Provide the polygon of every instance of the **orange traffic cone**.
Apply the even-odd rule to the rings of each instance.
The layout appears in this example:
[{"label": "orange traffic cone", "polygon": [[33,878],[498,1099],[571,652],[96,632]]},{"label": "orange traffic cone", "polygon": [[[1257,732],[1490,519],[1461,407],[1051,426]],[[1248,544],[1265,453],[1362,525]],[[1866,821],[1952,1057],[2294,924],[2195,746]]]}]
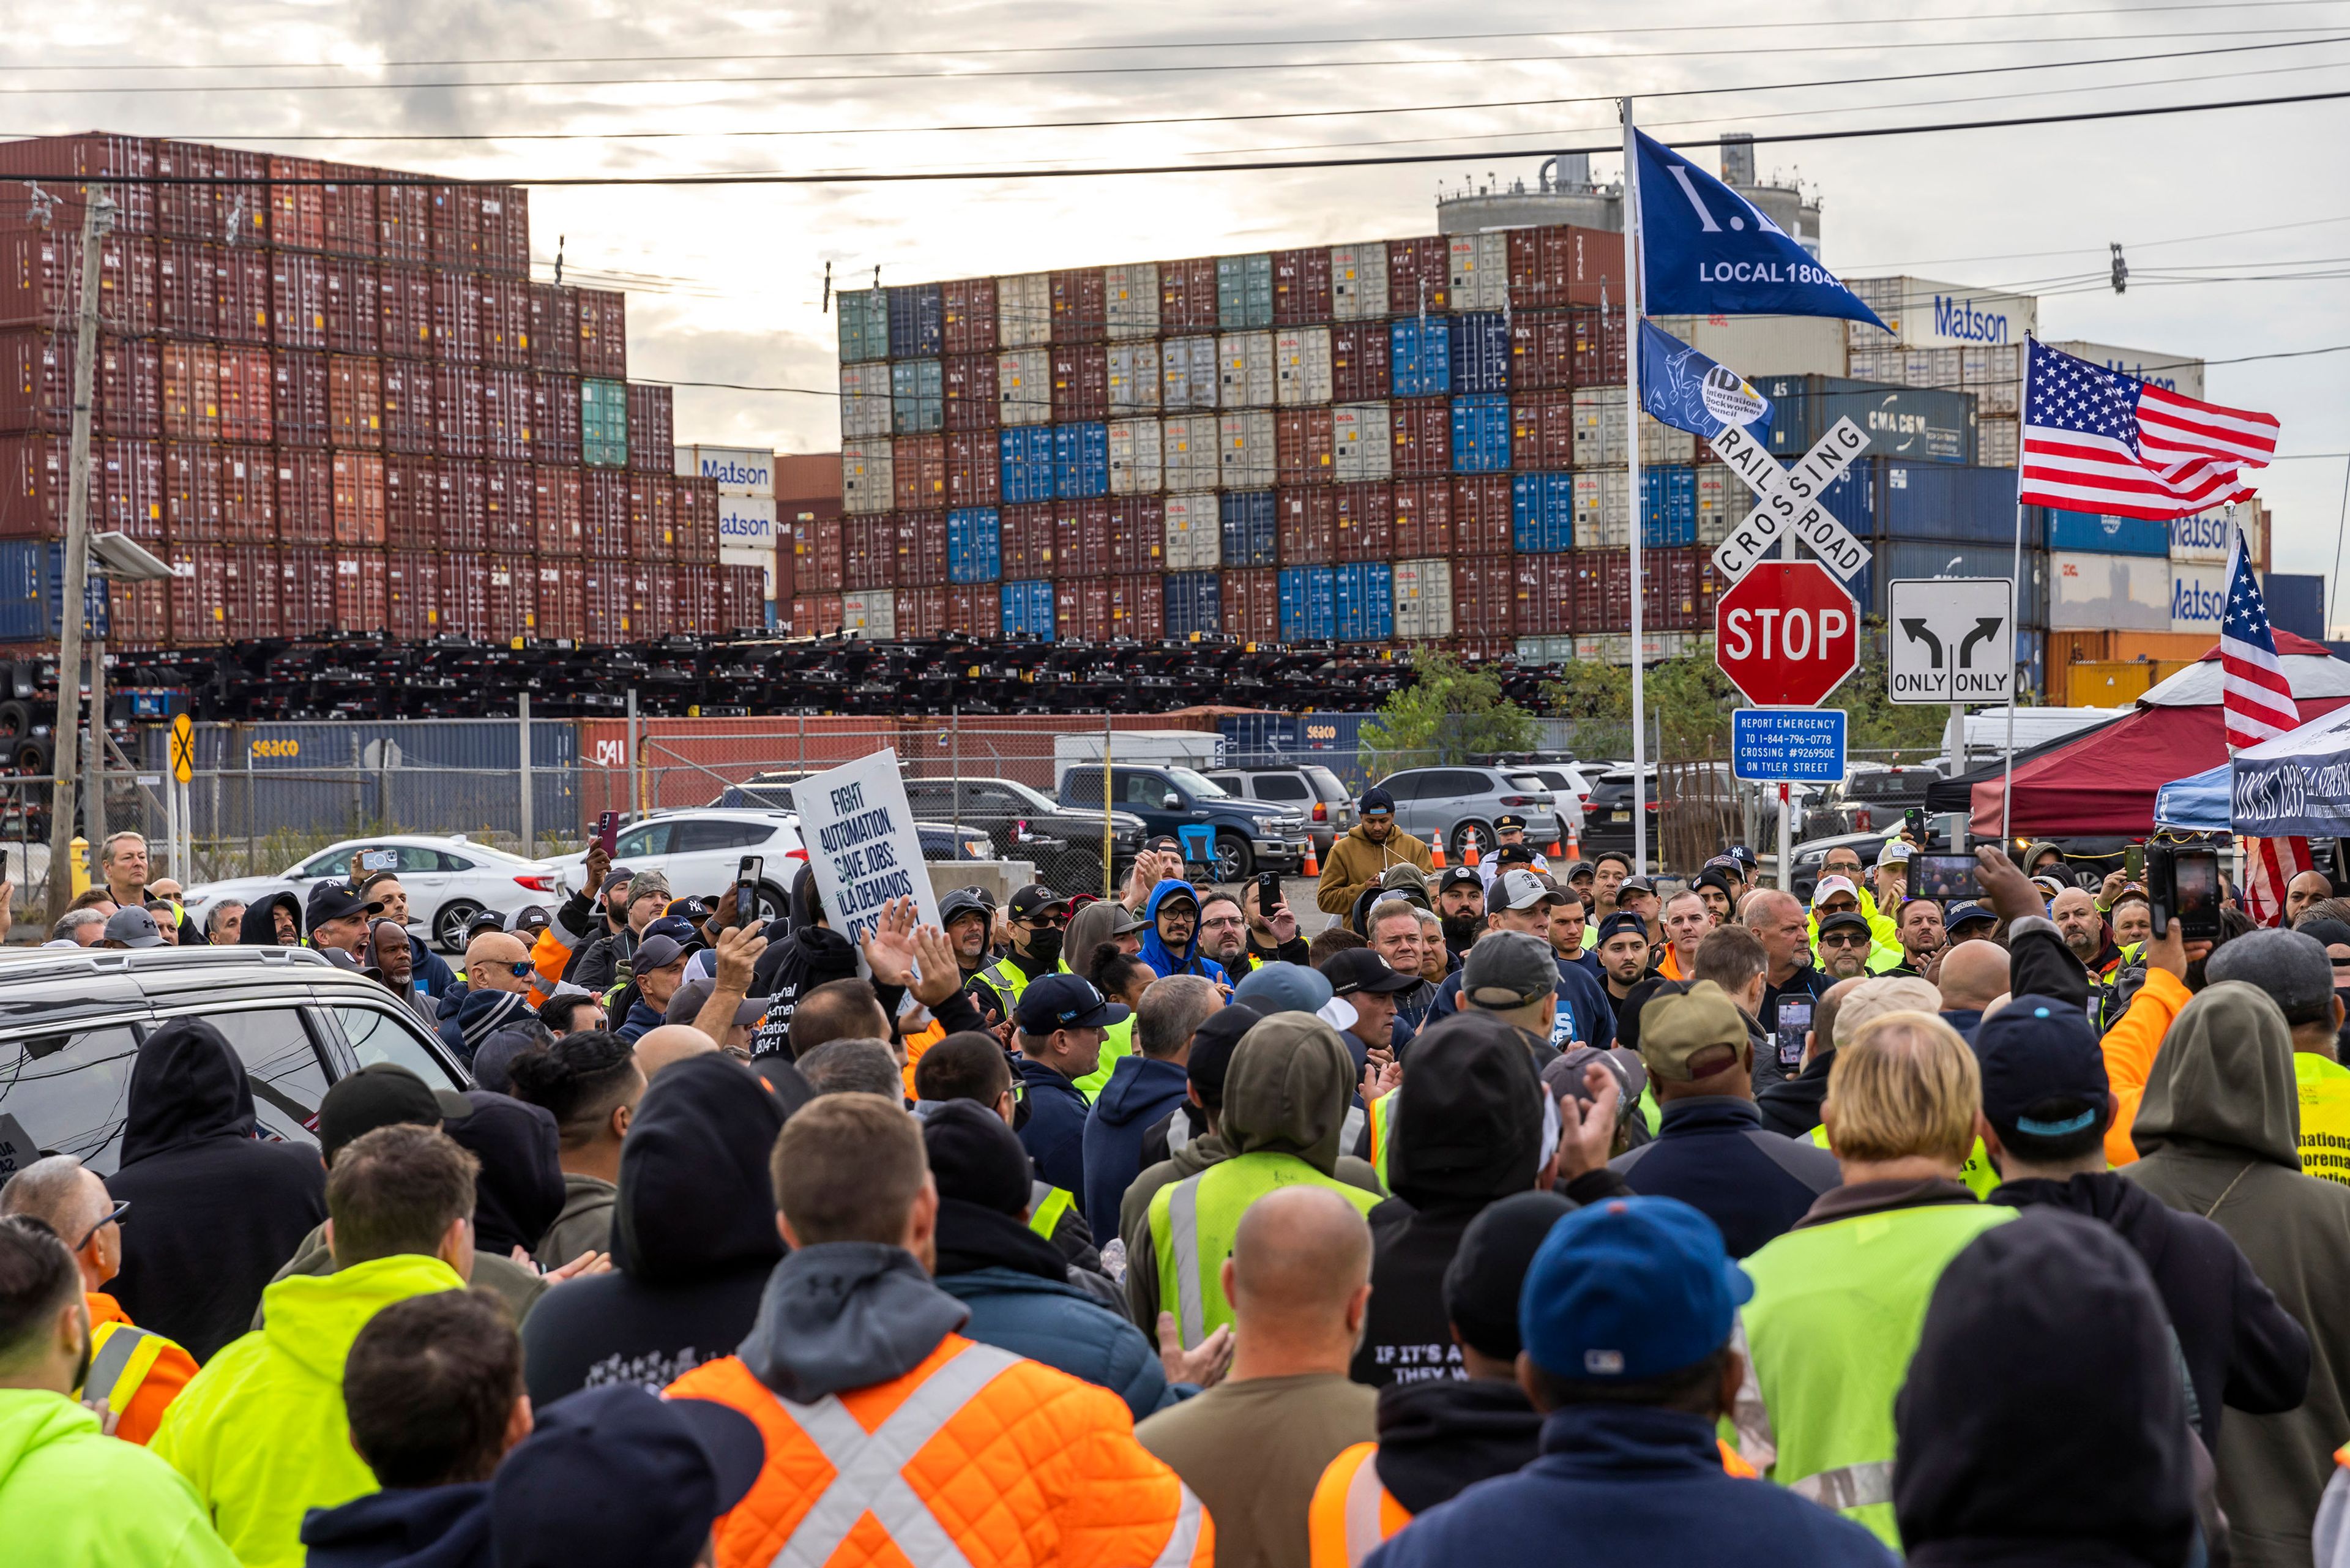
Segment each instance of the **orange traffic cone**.
[{"label": "orange traffic cone", "polygon": [[1562,852],[1561,844],[1555,839],[1546,851],[1548,857],[1559,857]]},{"label": "orange traffic cone", "polygon": [[1473,837],[1466,843],[1462,858],[1463,867],[1475,868],[1480,863],[1480,857],[1476,841]]},{"label": "orange traffic cone", "polygon": [[1440,870],[1445,869],[1445,857],[1441,838],[1440,837],[1430,842],[1431,869]]},{"label": "orange traffic cone", "polygon": [[1318,877],[1320,871],[1317,856],[1312,840],[1309,836],[1301,874],[1305,877]]}]

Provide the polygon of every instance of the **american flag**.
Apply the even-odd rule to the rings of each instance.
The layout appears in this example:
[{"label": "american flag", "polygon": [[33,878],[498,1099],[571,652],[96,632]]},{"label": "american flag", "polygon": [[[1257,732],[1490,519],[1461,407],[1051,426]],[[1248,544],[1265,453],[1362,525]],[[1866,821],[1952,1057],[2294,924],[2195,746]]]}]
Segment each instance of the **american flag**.
[{"label": "american flag", "polygon": [[2255,493],[2241,482],[2241,470],[2264,467],[2274,455],[2280,422],[2272,415],[2207,404],[2028,340],[2028,366],[2019,457],[2019,502],[2086,513],[2161,520],[2190,515],[2217,504],[2246,499]]},{"label": "american flag", "polygon": [[[2230,753],[2299,727],[2301,718],[2278,657],[2264,602],[2239,528],[2231,541],[2228,568],[2228,592],[2220,640],[2223,683],[2223,721]],[[2262,926],[2274,924],[2282,916],[2284,890],[2294,877],[2314,865],[2306,837],[2247,837],[2242,840],[2246,911]]]}]

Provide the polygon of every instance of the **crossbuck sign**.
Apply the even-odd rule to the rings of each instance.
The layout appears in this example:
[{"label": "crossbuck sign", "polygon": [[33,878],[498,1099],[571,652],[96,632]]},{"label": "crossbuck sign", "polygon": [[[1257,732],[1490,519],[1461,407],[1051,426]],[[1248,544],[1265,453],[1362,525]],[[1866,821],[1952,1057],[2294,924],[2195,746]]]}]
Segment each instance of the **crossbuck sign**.
[{"label": "crossbuck sign", "polygon": [[1842,419],[1798,462],[1783,469],[1764,445],[1744,428],[1728,425],[1709,441],[1715,452],[1757,496],[1761,504],[1732,529],[1712,554],[1712,562],[1722,576],[1734,583],[1773,549],[1783,535],[1791,532],[1843,578],[1849,579],[1870,562],[1870,552],[1820,504],[1819,497],[1869,444],[1867,435],[1847,418]]}]

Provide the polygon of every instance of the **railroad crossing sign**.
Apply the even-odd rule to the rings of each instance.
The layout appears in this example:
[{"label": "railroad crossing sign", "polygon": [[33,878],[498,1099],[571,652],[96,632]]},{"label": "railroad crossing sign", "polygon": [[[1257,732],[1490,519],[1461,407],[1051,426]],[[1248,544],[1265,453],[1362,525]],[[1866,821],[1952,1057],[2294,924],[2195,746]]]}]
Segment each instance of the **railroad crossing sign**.
[{"label": "railroad crossing sign", "polygon": [[2012,700],[2014,670],[2013,582],[2004,578],[1894,579],[1888,586],[1888,697],[1893,702],[1912,704],[2004,703]]},{"label": "railroad crossing sign", "polygon": [[170,744],[172,770],[177,782],[183,784],[192,782],[193,762],[192,721],[189,713],[183,712],[175,718],[172,725]]},{"label": "railroad crossing sign", "polygon": [[1717,599],[1716,663],[1747,698],[1757,707],[1814,707],[1853,673],[1857,664],[1858,618],[1854,598],[1820,562],[1763,562],[1722,592]]},{"label": "railroad crossing sign", "polygon": [[1718,572],[1733,581],[1744,576],[1790,531],[1846,580],[1868,565],[1871,553],[1821,505],[1818,498],[1868,445],[1868,436],[1847,418],[1842,419],[1797,462],[1783,469],[1763,443],[1742,427],[1727,426],[1709,441],[1715,452],[1759,498],[1762,503],[1731,530],[1711,556]]}]

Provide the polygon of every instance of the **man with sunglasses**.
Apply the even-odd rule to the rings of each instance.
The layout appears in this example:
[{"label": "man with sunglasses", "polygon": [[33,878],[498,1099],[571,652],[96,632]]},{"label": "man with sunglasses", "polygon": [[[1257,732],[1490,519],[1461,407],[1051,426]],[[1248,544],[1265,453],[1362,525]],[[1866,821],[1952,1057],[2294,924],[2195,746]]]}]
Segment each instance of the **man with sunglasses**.
[{"label": "man with sunglasses", "polygon": [[1855,909],[1825,913],[1821,919],[1817,950],[1821,968],[1831,981],[1865,976],[1873,939],[1866,919]]},{"label": "man with sunglasses", "polygon": [[46,1222],[72,1251],[81,1277],[90,1331],[90,1355],[77,1397],[98,1410],[107,1430],[127,1441],[145,1445],[166,1408],[196,1371],[196,1362],[186,1350],[160,1334],[140,1328],[104,1287],[120,1271],[122,1253],[121,1226],[131,1204],[112,1200],[102,1179],[73,1156],[54,1155],[27,1165],[0,1190],[0,1217],[25,1216]]},{"label": "man with sunglasses", "polygon": [[1013,1017],[1023,992],[1034,982],[1056,971],[1062,954],[1063,936],[1071,914],[1069,899],[1044,884],[1030,884],[1014,894],[1008,904],[1010,941],[1007,952],[972,976],[966,988],[983,1016],[993,1022]]}]

